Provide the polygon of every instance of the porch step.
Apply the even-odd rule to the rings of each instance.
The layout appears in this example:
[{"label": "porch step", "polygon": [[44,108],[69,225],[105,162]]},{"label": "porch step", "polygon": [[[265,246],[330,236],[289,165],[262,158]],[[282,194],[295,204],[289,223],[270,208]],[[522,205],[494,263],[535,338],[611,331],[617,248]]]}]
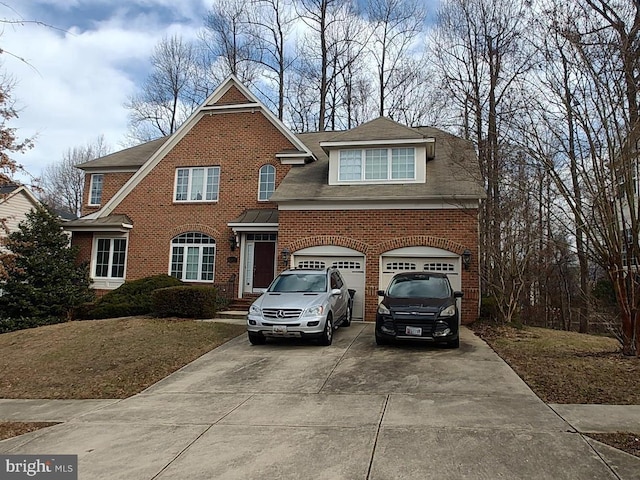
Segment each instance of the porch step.
[{"label": "porch step", "polygon": [[219,312],[216,314],[216,318],[223,319],[229,319],[246,320],[248,312],[248,308],[247,310],[228,310]]},{"label": "porch step", "polygon": [[232,310],[239,311],[244,310],[248,311],[249,308],[255,299],[256,298],[238,298],[232,300],[228,306],[228,310]]}]

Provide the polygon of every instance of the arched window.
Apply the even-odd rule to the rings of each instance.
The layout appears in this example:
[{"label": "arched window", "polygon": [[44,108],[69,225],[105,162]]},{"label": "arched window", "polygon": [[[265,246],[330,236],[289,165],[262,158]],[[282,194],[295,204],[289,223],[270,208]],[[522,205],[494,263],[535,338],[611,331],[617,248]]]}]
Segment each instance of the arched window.
[{"label": "arched window", "polygon": [[274,166],[270,165],[265,165],[260,168],[259,173],[259,195],[258,199],[261,201],[265,201],[269,200],[275,189],[275,178],[276,170]]},{"label": "arched window", "polygon": [[175,237],[171,240],[171,275],[183,281],[206,282],[213,282],[214,278],[215,252],[215,240],[211,237],[205,234],[198,232],[188,232]]}]

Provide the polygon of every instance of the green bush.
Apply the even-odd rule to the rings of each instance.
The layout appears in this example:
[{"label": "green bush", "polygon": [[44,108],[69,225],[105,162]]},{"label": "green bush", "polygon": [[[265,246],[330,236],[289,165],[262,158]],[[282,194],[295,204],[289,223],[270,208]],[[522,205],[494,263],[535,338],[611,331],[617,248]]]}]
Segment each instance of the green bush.
[{"label": "green bush", "polygon": [[482,296],[481,301],[480,318],[494,321],[498,321],[499,315],[496,298],[492,296]]},{"label": "green bush", "polygon": [[179,286],[183,285],[181,281],[168,275],[157,275],[133,281],[127,281],[120,287],[106,294],[91,304],[83,304],[76,311],[76,317],[84,319],[97,319],[150,314],[153,306],[152,293],[156,290],[174,286]]},{"label": "green bush", "polygon": [[216,288],[208,286],[179,286],[166,288],[154,291],[152,296],[153,300],[153,315],[160,317],[164,317],[175,316],[183,318],[213,318],[217,312],[219,304],[219,300]]}]

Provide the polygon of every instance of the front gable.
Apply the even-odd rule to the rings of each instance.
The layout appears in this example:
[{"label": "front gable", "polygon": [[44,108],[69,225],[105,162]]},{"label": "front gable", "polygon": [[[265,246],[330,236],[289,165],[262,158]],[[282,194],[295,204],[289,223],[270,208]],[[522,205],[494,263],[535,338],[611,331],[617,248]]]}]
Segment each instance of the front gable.
[{"label": "front gable", "polygon": [[[164,179],[164,188],[168,180],[173,186],[176,181],[176,159],[186,168],[195,167],[200,165],[214,167],[232,151],[237,159],[239,152],[244,152],[239,156],[250,159],[252,155],[253,147],[267,145],[276,149],[270,158],[263,157],[258,160],[264,163],[274,163],[278,161],[283,165],[299,162],[304,163],[313,159],[312,152],[246,88],[233,76],[229,76],[187,120],[144,164],[114,196],[96,213],[94,218],[107,216],[116,211],[125,198],[131,194],[145,178],[153,172],[164,159],[170,156],[174,165],[173,172],[168,172],[166,167],[159,170]],[[248,165],[235,164],[233,168],[240,170]],[[195,149],[185,146],[199,144]],[[225,180],[221,171],[220,183]]]}]

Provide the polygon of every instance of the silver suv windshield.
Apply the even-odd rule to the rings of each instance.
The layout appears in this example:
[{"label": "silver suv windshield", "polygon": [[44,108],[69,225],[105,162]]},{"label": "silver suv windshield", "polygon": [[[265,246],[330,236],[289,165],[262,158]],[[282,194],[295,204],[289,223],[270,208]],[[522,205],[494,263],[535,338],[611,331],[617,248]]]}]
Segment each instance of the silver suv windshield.
[{"label": "silver suv windshield", "polygon": [[387,296],[398,298],[433,298],[442,299],[451,296],[451,290],[449,282],[447,278],[439,277],[433,277],[428,275],[411,277],[399,277],[393,280],[388,289]]},{"label": "silver suv windshield", "polygon": [[326,274],[322,273],[291,273],[289,274],[281,274],[273,283],[268,290],[270,292],[293,293],[300,293],[304,292],[315,293],[321,293],[326,291],[327,285],[327,281]]}]

